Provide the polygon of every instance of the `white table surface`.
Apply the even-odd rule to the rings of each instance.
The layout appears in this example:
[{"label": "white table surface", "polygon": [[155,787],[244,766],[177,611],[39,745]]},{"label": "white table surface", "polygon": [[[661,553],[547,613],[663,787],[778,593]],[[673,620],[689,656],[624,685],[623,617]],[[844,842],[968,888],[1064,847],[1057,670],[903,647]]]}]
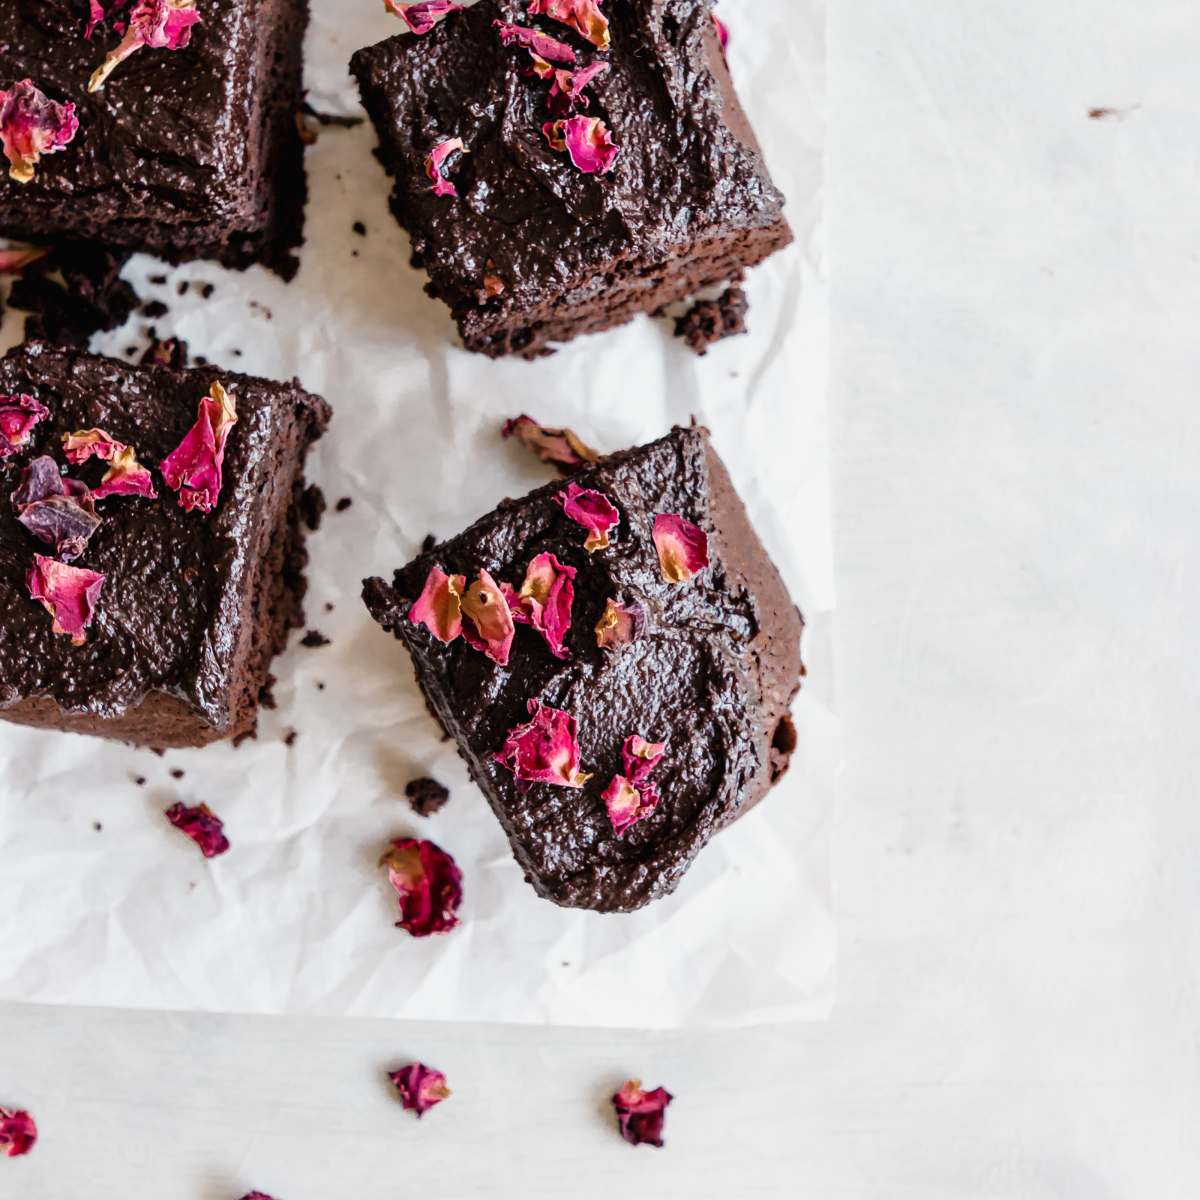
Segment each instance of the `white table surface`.
[{"label": "white table surface", "polygon": [[[43,1140],[29,1159],[0,1163],[0,1197],[10,1200],[233,1200],[254,1186],[285,1200],[374,1200],[386,1197],[811,1197],[815,1200],[1114,1200],[1194,1198],[1200,1189],[1198,986],[1200,926],[1196,607],[1200,518],[1200,122],[1200,13],[1184,1],[834,0],[830,15],[831,264],[834,281],[835,498],[839,580],[838,681],[847,748],[834,860],[842,951],[840,1001],[831,1022],[717,1035],[650,1035],[363,1021],[190,1017],[8,1006],[0,1008],[0,1099],[35,1109]],[[605,1097],[627,1073],[674,1090],[666,1151],[634,1150],[612,1135]],[[418,1125],[391,1100],[379,1066],[420,1056],[447,1070],[457,1095]]]}]

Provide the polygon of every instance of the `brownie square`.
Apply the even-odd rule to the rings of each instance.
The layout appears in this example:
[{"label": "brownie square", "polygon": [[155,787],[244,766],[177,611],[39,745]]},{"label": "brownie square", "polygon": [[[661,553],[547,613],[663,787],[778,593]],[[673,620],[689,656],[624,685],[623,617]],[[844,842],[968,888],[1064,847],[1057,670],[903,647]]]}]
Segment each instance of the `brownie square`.
[{"label": "brownie square", "polygon": [[[801,617],[758,538],[705,429],[678,428],[658,442],[612,455],[572,478],[581,488],[605,493],[621,514],[611,547],[591,553],[584,548],[585,532],[557,499],[567,484],[551,484],[501,506],[458,536],[423,553],[387,582],[377,578],[365,581],[364,598],[375,619],[407,644],[428,706],[457,747],[510,839],[516,857],[539,894],[563,906],[624,913],[672,891],[706,841],[760,800],[786,769],[796,738],[788,712],[801,680]],[[473,580],[485,568],[498,583],[520,588],[531,559],[547,552],[577,571],[566,658],[558,658],[534,627],[518,624],[506,668],[458,638],[445,645],[409,615],[433,568]],[[569,714],[576,722],[581,768],[592,776],[580,790],[538,782],[523,791],[514,773],[495,759],[512,729],[528,721],[530,700]],[[668,745],[652,776],[662,798],[652,813],[617,836],[601,793],[622,767],[623,742],[633,734]],[[666,583],[652,535],[656,514],[680,515],[707,533],[711,565],[686,584]],[[611,597],[640,612],[640,628],[630,644],[600,649],[595,629]]]},{"label": "brownie square", "polygon": [[[115,360],[33,342],[0,358],[0,395],[29,394],[50,412],[33,429],[30,443],[0,462],[0,717],[22,724],[92,734],[158,748],[196,746],[253,732],[259,703],[269,699],[269,661],[284,647],[290,630],[303,624],[305,549],[297,514],[307,449],[324,430],[330,414],[325,402],[298,387],[207,368],[130,367]],[[37,554],[54,554],[21,524],[9,499],[33,459],[50,454],[65,468],[63,435],[93,427],[134,448],[139,462],[150,469],[158,499],[113,495],[95,503],[103,521],[74,565],[104,574],[104,583],[83,645],[52,631],[51,614],[32,598],[25,577]],[[225,448],[222,486],[212,512],[186,511],[158,468],[196,423],[199,402],[218,381],[235,397],[237,416]],[[68,476],[96,488],[107,464],[94,458],[69,468]]]},{"label": "brownie square", "polygon": [[258,261],[290,279],[299,265],[292,251],[302,242],[306,182],[296,113],[302,101],[302,43],[308,17],[308,0],[204,0],[187,46],[178,50],[142,46],[117,66],[101,90],[88,93],[89,77],[121,39],[113,24],[129,16],[129,7],[113,14],[86,40],[89,0],[7,0],[0,8],[0,88],[28,78],[53,100],[74,102],[80,129],[63,151],[43,157],[31,182],[22,185],[0,172],[0,235],[36,242],[76,239],[153,254],[174,263],[203,256],[240,270]]},{"label": "brownie square", "polygon": [[[791,241],[781,194],[771,182],[753,134],[736,97],[707,0],[609,0],[602,10],[610,22],[611,50],[602,53],[559,21],[528,15],[526,0],[485,0],[442,21],[424,36],[401,35],[356,53],[350,65],[380,140],[378,155],[395,182],[391,206],[430,276],[427,290],[450,305],[467,348],[496,357],[515,352],[531,357],[548,352],[549,344],[615,326],[713,285],[742,278],[742,271]],[[495,20],[531,26],[574,49],[579,69],[603,60],[610,68],[589,83],[586,117],[602,117],[620,149],[609,174],[584,174],[545,137],[551,83],[532,74],[530,52],[501,42]],[[435,144],[460,137],[467,152],[445,160],[457,196],[436,196],[424,163]]]}]

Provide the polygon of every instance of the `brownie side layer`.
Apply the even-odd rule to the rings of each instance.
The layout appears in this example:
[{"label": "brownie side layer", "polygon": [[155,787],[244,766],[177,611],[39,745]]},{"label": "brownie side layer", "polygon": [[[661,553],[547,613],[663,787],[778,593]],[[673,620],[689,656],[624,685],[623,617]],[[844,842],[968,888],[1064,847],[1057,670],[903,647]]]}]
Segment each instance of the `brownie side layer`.
[{"label": "brownie side layer", "polygon": [[173,262],[203,256],[240,269],[258,260],[289,277],[297,266],[291,250],[301,242],[304,195],[303,149],[293,116],[301,101],[301,54],[308,13],[307,0],[209,0],[185,50],[141,48],[118,66],[100,92],[86,92],[89,75],[119,38],[110,20],[98,28],[90,42],[83,37],[88,0],[14,0],[0,9],[0,87],[28,76],[52,98],[76,103],[81,128],[68,149],[43,159],[31,184],[0,178],[0,234],[37,242],[72,238],[150,252]]},{"label": "brownie side layer", "polygon": [[[511,502],[398,571],[391,586],[379,578],[365,581],[364,598],[375,619],[407,644],[426,703],[452,738],[508,835],[515,854],[539,894],[564,906],[624,913],[671,892],[705,842],[762,797],[787,764],[774,743],[788,740],[788,711],[800,683],[800,616],[754,532],[704,429],[677,429],[659,442],[610,456],[574,478],[581,486],[606,492],[622,513],[613,547],[590,556],[583,548],[585,533],[554,499],[566,485],[554,483]],[[529,560],[547,551],[577,570],[568,660],[557,660],[533,628],[518,625],[508,668],[500,667],[460,639],[445,646],[407,616],[432,567],[474,578],[481,568],[519,589]],[[527,721],[530,698],[576,717],[583,770],[593,775],[582,791],[537,784],[521,793],[511,772],[493,760],[510,729]],[[634,733],[668,745],[652,776],[663,797],[653,814],[616,838],[601,794],[620,769],[623,740]],[[687,585],[665,583],[651,535],[656,513],[679,513],[709,533],[712,566]],[[594,629],[610,597],[646,608],[646,629],[634,643],[616,651],[598,649]]]},{"label": "brownie side layer", "polygon": [[[551,342],[609,327],[708,285],[728,280],[792,239],[782,215],[783,197],[772,185],[720,54],[708,0],[613,0],[604,10],[611,22],[612,52],[602,56],[558,21],[527,17],[524,5],[507,0],[484,0],[448,18],[420,39],[401,35],[357,53],[350,64],[380,138],[379,158],[396,181],[391,206],[430,273],[429,290],[450,305],[468,347],[496,356],[515,351],[534,356]],[[492,23],[498,19],[531,24],[575,48],[580,66],[603,59],[611,68],[591,82],[588,115],[603,117],[621,149],[611,174],[584,176],[543,137],[549,85],[527,75],[529,54],[503,46]],[[435,197],[423,163],[435,143],[457,135],[469,151],[450,163],[458,197]],[[501,279],[505,291],[480,302],[485,274]]]},{"label": "brownie side layer", "polygon": [[[289,629],[302,623],[303,549],[296,508],[308,445],[322,433],[330,415],[326,403],[293,384],[278,384],[205,367],[184,371],[155,367],[132,368],[114,360],[32,343],[0,359],[0,393],[26,392],[44,403],[52,415],[34,428],[33,443],[0,464],[0,492],[10,495],[28,462],[43,452],[65,463],[60,439],[65,432],[94,426],[135,447],[139,461],[152,469],[159,498],[113,497],[97,503],[104,520],[77,563],[107,576],[86,643],[76,648],[69,637],[52,634],[50,615],[28,595],[24,574],[43,547],[17,520],[11,505],[0,502],[0,716],[46,727],[72,729],[160,747],[201,744],[250,730],[272,655],[283,646]],[[218,381],[233,392],[239,415],[227,442],[220,499],[213,513],[185,512],[156,469],[194,424],[200,398]],[[68,472],[94,487],[105,467],[94,459]]]}]

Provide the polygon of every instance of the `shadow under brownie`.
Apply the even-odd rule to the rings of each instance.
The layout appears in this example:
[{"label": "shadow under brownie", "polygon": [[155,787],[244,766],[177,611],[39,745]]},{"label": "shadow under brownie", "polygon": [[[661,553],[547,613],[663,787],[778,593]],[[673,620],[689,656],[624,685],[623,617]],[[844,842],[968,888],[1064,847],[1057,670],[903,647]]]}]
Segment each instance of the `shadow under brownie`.
[{"label": "shadow under brownie", "polygon": [[[284,647],[290,629],[302,626],[306,556],[298,509],[308,445],[322,434],[330,415],[326,402],[291,385],[206,368],[131,367],[114,360],[34,342],[0,358],[0,395],[29,395],[50,411],[34,428],[29,442],[0,462],[0,715],[17,723],[97,735],[159,748],[194,746],[253,732],[261,698],[269,699],[270,659]],[[140,462],[151,470],[158,497],[112,496],[95,503],[103,521],[74,565],[104,574],[104,583],[83,645],[52,631],[51,614],[31,596],[26,577],[36,554],[53,554],[20,523],[10,498],[33,459],[48,454],[64,467],[63,435],[94,427],[133,447]],[[222,486],[212,512],[186,511],[157,468],[196,423],[198,404],[218,382],[233,395],[238,413],[225,449]],[[69,468],[68,475],[95,489],[107,464],[94,459]]]},{"label": "shadow under brownie", "polygon": [[[609,0],[602,10],[610,23],[611,50],[602,52],[559,21],[528,16],[526,0],[485,0],[448,17],[423,36],[401,35],[357,52],[350,65],[380,139],[379,158],[396,182],[390,203],[398,222],[412,233],[414,251],[431,276],[426,290],[448,303],[467,347],[495,357],[515,352],[530,357],[549,352],[551,344],[614,326],[720,283],[741,280],[743,271],[791,241],[781,194],[771,182],[753,134],[736,97],[707,0]],[[620,149],[608,174],[583,174],[544,134],[552,83],[536,77],[530,51],[503,43],[494,22],[519,23],[570,46],[578,68],[607,64],[587,85],[585,116],[602,118]],[[448,157],[443,173],[458,195],[436,195],[425,162],[436,144],[461,137],[466,152]]]},{"label": "shadow under brownie", "polygon": [[[365,581],[364,598],[375,619],[408,646],[427,705],[457,747],[510,839],[515,856],[539,895],[564,906],[628,912],[672,891],[708,839],[758,802],[785,771],[796,741],[789,710],[800,684],[802,622],[703,428],[677,429],[660,441],[607,457],[571,478],[572,485],[608,496],[621,518],[609,548],[587,552],[583,531],[558,500],[569,484],[552,484],[502,505],[463,533],[423,553],[388,582],[377,578]],[[445,644],[411,616],[433,569],[474,579],[481,570],[518,590],[532,560],[547,553],[577,572],[564,658],[533,627],[518,624],[506,667],[459,638]],[[592,776],[579,788],[536,782],[527,787],[497,758],[512,730],[530,721],[529,701],[568,714],[576,723],[581,769]],[[601,793],[623,767],[623,745],[632,734],[667,746],[651,777],[662,797],[653,811],[618,834]],[[683,584],[666,582],[652,531],[658,514],[678,514],[706,533],[711,565]],[[601,648],[596,630],[613,598],[639,613],[637,634],[626,644]]]}]

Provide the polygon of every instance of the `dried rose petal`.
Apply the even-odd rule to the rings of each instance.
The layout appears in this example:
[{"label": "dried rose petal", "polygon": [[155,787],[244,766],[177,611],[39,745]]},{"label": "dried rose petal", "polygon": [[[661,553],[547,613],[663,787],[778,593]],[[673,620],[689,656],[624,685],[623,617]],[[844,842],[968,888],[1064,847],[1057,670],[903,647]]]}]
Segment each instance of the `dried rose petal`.
[{"label": "dried rose petal", "polygon": [[609,64],[605,62],[596,62],[573,73],[562,69],[554,70],[554,82],[551,88],[550,96],[563,95],[568,104],[582,102],[583,107],[589,107],[589,99],[581,94],[583,90],[596,76],[609,70]]},{"label": "dried rose petal", "polygon": [[708,542],[706,533],[695,525],[680,516],[672,514],[656,515],[653,536],[659,556],[664,579],[668,582],[678,584],[690,581],[695,574],[709,565]]},{"label": "dried rose petal", "polygon": [[440,21],[454,12],[462,11],[463,6],[448,0],[422,0],[416,3],[399,3],[395,0],[384,0],[385,9],[403,20],[414,34],[422,35],[428,32]]},{"label": "dried rose petal", "polygon": [[510,608],[502,590],[487,570],[481,570],[477,581],[468,588],[461,601],[463,620],[462,632],[468,643],[502,666],[507,666],[515,628]]},{"label": "dried rose petal", "polygon": [[567,25],[602,51],[610,48],[609,24],[599,9],[596,0],[531,0],[529,15],[545,15]]},{"label": "dried rose petal", "polygon": [[577,116],[553,124],[553,136],[543,128],[554,149],[566,148],[574,164],[584,174],[604,174],[611,170],[619,149],[612,139],[603,119]]},{"label": "dried rose petal", "polygon": [[108,53],[103,64],[93,73],[88,85],[88,92],[94,92],[101,88],[117,65],[143,45],[153,48],[182,49],[188,45],[192,26],[201,20],[194,0],[139,0],[130,14],[128,27],[121,42],[116,49]]},{"label": "dried rose petal", "polygon": [[404,1110],[415,1110],[418,1118],[452,1094],[446,1083],[445,1075],[416,1061],[388,1075],[399,1094]]},{"label": "dried rose petal", "polygon": [[603,649],[610,647],[629,644],[636,638],[637,628],[635,613],[614,599],[609,598],[605,611],[595,628],[598,646]]},{"label": "dried rose petal", "polygon": [[610,544],[609,534],[620,521],[620,513],[603,493],[593,490],[584,490],[572,481],[565,493],[559,493],[555,498],[563,507],[567,517],[589,530],[589,535],[584,544],[589,553],[608,548]]},{"label": "dried rose petal", "polygon": [[577,61],[575,51],[569,46],[531,28],[505,23],[496,19],[494,23],[505,46],[515,42],[529,50],[534,55],[550,62],[573,64]]},{"label": "dried rose petal", "polygon": [[134,447],[123,447],[113,455],[109,469],[102,478],[100,485],[92,491],[93,499],[101,499],[110,495],[136,495],[155,500],[157,494],[149,469],[137,462]]},{"label": "dried rose petal", "polygon": [[93,428],[63,435],[64,451],[69,462],[74,465],[87,461],[90,457],[95,456],[110,462],[118,452],[125,449],[125,445],[114,439],[101,429]]},{"label": "dried rose petal", "polygon": [[266,1194],[258,1191],[254,1191],[242,1197],[241,1200],[273,1200],[273,1198]]},{"label": "dried rose petal", "polygon": [[526,578],[520,592],[514,595],[506,588],[505,593],[514,621],[531,625],[542,633],[555,656],[561,659],[569,657],[563,643],[570,628],[576,569],[562,564],[553,554],[545,553],[534,558],[527,568]]},{"label": "dried rose petal", "polygon": [[186,807],[181,803],[177,802],[164,812],[172,825],[184,833],[199,846],[205,858],[211,858],[227,852],[231,844],[223,833],[223,822],[204,804],[194,807]]},{"label": "dried rose petal", "polygon": [[667,743],[651,743],[636,734],[626,739],[622,752],[625,776],[636,783],[645,782],[651,772],[663,756]]},{"label": "dried rose petal", "polygon": [[450,931],[459,924],[457,911],[462,898],[462,874],[452,858],[433,842],[407,838],[392,841],[379,864],[388,866],[389,880],[399,895],[401,920],[396,924],[416,938]]},{"label": "dried rose petal", "polygon": [[651,814],[658,805],[660,797],[654,783],[636,784],[625,776],[616,775],[602,794],[608,815],[617,836],[621,837],[628,828]]},{"label": "dried rose petal", "polygon": [[35,168],[43,154],[50,154],[63,150],[73,139],[79,126],[74,103],[59,103],[50,99],[34,85],[30,78],[15,83],[7,92],[0,89],[0,141],[10,162],[10,177],[18,182],[27,183],[33,179]]},{"label": "dried rose petal", "polygon": [[39,539],[54,547],[56,557],[65,562],[78,558],[83,552],[89,539],[102,524],[102,519],[95,514],[91,492],[80,482],[62,478],[54,458],[42,456],[33,461],[23,472],[20,485],[12,496],[12,502],[18,510],[18,520]]},{"label": "dried rose petal", "polygon": [[455,185],[446,178],[442,171],[442,166],[446,158],[454,151],[467,153],[461,138],[452,138],[439,143],[425,160],[425,169],[428,176],[434,183],[434,194],[440,196],[457,195]]},{"label": "dried rose petal", "polygon": [[51,247],[27,247],[25,248],[11,248],[0,250],[0,274],[17,274],[30,264],[39,260],[50,253]]},{"label": "dried rose petal", "polygon": [[33,426],[49,415],[49,410],[34,398],[25,394],[0,395],[0,459],[6,458],[29,443]]},{"label": "dried rose petal", "polygon": [[226,391],[220,383],[213,383],[209,396],[200,401],[197,421],[178,447],[159,465],[167,486],[180,492],[179,505],[188,511],[197,508],[208,513],[216,503],[222,484],[222,467],[226,443],[230,429],[237,420],[234,396]]},{"label": "dried rose petal", "polygon": [[[100,0],[90,0],[90,12],[89,21],[85,31],[85,39],[90,40],[98,24],[124,7],[128,0],[114,0],[106,14]],[[118,31],[124,26],[118,25]]]},{"label": "dried rose petal", "polygon": [[26,581],[32,599],[40,601],[53,616],[52,633],[71,635],[76,645],[84,644],[86,638],[84,632],[93,619],[95,606],[105,578],[102,574],[65,564],[40,554],[35,554],[35,565],[27,572]]},{"label": "dried rose petal", "polygon": [[665,1117],[665,1109],[673,1099],[672,1095],[661,1087],[651,1092],[643,1091],[640,1080],[632,1079],[627,1081],[612,1099],[617,1116],[620,1133],[625,1140],[633,1145],[648,1144],[661,1148],[663,1144],[662,1136]]},{"label": "dried rose petal", "polygon": [[38,1134],[35,1122],[27,1111],[18,1109],[9,1109],[0,1107],[0,1151],[4,1151],[9,1158],[27,1155],[36,1142]]},{"label": "dried rose petal", "polygon": [[421,595],[410,610],[409,618],[414,624],[423,625],[440,641],[447,644],[455,640],[462,632],[461,611],[461,600],[466,584],[466,577],[461,575],[448,576],[435,565],[431,570]]},{"label": "dried rose petal", "polygon": [[580,753],[577,741],[575,718],[568,713],[542,705],[531,699],[527,704],[533,721],[510,729],[503,750],[492,757],[516,775],[518,790],[525,791],[532,783],[541,782],[563,787],[581,788],[591,776],[580,772]]},{"label": "dried rose petal", "polygon": [[714,11],[713,19],[717,32],[723,54],[726,53],[729,37],[728,30],[725,24]]},{"label": "dried rose petal", "polygon": [[542,427],[526,414],[506,421],[501,432],[504,438],[515,436],[526,448],[534,452],[542,462],[552,464],[564,475],[569,475],[600,459],[599,453],[582,442],[571,429]]}]

